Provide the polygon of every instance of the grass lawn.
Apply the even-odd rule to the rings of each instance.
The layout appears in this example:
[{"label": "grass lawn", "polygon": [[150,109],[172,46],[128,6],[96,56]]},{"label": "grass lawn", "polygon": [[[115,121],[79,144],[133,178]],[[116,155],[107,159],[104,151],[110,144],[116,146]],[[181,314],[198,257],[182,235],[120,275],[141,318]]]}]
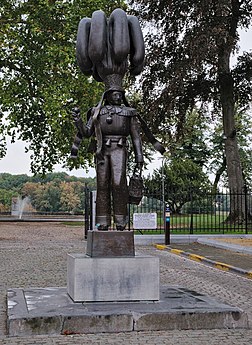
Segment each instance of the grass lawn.
[{"label": "grass lawn", "polygon": [[[209,214],[175,215],[171,215],[170,222],[170,230],[171,234],[235,234],[245,234],[245,224],[233,224],[225,223],[226,218],[228,214],[222,213],[218,214]],[[157,230],[149,229],[151,230],[135,230],[135,234],[163,234],[164,230],[163,219],[160,217],[158,217],[157,222],[158,226]],[[84,226],[84,221],[80,221],[68,222],[62,222],[62,223],[69,226]],[[247,233],[252,233],[252,224],[247,224]]]}]

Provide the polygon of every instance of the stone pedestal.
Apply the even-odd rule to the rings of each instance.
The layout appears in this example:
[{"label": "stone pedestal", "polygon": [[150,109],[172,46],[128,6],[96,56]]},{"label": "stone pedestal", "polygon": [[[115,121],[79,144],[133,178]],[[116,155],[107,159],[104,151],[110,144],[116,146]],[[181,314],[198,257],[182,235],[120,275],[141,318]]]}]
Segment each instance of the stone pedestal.
[{"label": "stone pedestal", "polygon": [[87,254],[68,254],[67,263],[67,292],[74,302],[88,302],[149,301],[155,301],[159,300],[159,259],[151,256],[135,256],[134,239],[134,235],[133,231],[96,231],[88,231],[87,246]]},{"label": "stone pedestal", "polygon": [[93,258],[84,254],[68,254],[67,275],[67,292],[74,302],[134,301],[155,301],[159,300],[159,259],[154,257],[148,256],[120,257],[99,257]]}]

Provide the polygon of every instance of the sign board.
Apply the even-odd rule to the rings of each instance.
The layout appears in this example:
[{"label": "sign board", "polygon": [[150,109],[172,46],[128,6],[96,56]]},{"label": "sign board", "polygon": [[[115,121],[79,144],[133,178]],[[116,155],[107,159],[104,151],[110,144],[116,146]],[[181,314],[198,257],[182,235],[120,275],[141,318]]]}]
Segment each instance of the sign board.
[{"label": "sign board", "polygon": [[133,228],[136,229],[156,229],[157,227],[157,213],[134,213],[133,216]]}]

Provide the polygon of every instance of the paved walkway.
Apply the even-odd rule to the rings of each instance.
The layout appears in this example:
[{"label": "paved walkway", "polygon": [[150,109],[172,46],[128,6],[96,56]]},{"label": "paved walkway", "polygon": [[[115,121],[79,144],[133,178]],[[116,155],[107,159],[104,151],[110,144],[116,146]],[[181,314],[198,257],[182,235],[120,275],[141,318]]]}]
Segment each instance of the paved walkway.
[{"label": "paved walkway", "polygon": [[[93,344],[97,345],[110,344],[141,345],[145,344],[154,345],[168,344],[191,345],[220,344],[224,345],[237,344],[252,344],[252,330],[211,330],[193,331],[189,330],[183,331],[141,332],[110,334],[91,334],[64,336],[50,336],[16,337],[10,338],[6,336],[6,289],[16,287],[35,287],[66,286],[66,254],[70,252],[80,252],[85,250],[85,243],[83,239],[83,229],[64,226],[59,224],[44,224],[34,223],[30,224],[0,223],[0,230],[0,345],[65,345],[72,344],[79,345]],[[241,308],[247,312],[251,327],[252,323],[252,280],[232,273],[226,272],[189,260],[166,251],[157,250],[154,246],[137,246],[138,253],[150,254],[160,258],[160,276],[161,284],[169,284],[182,286],[208,295],[220,301]]]},{"label": "paved walkway", "polygon": [[192,243],[190,244],[173,244],[169,247],[176,249],[182,250],[186,252],[198,255],[203,256],[213,261],[220,262],[240,268],[244,270],[251,271],[252,273],[252,254],[247,254],[235,252],[231,249],[227,247],[222,249],[217,247],[212,246],[199,243]]}]

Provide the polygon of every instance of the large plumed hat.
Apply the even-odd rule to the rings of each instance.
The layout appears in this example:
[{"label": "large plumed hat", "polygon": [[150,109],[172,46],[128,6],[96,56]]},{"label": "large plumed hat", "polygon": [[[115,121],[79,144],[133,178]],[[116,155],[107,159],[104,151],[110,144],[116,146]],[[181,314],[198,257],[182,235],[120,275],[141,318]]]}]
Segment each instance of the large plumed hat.
[{"label": "large plumed hat", "polygon": [[100,10],[93,12],[92,18],[84,18],[80,21],[77,34],[76,55],[78,64],[82,72],[86,75],[92,75],[96,80],[105,84],[105,92],[111,89],[123,91],[122,82],[124,76],[128,69],[132,75],[137,75],[141,73],[144,65],[145,51],[143,37],[138,19],[134,16],[128,15],[121,9],[115,9],[107,20],[104,12]]}]

